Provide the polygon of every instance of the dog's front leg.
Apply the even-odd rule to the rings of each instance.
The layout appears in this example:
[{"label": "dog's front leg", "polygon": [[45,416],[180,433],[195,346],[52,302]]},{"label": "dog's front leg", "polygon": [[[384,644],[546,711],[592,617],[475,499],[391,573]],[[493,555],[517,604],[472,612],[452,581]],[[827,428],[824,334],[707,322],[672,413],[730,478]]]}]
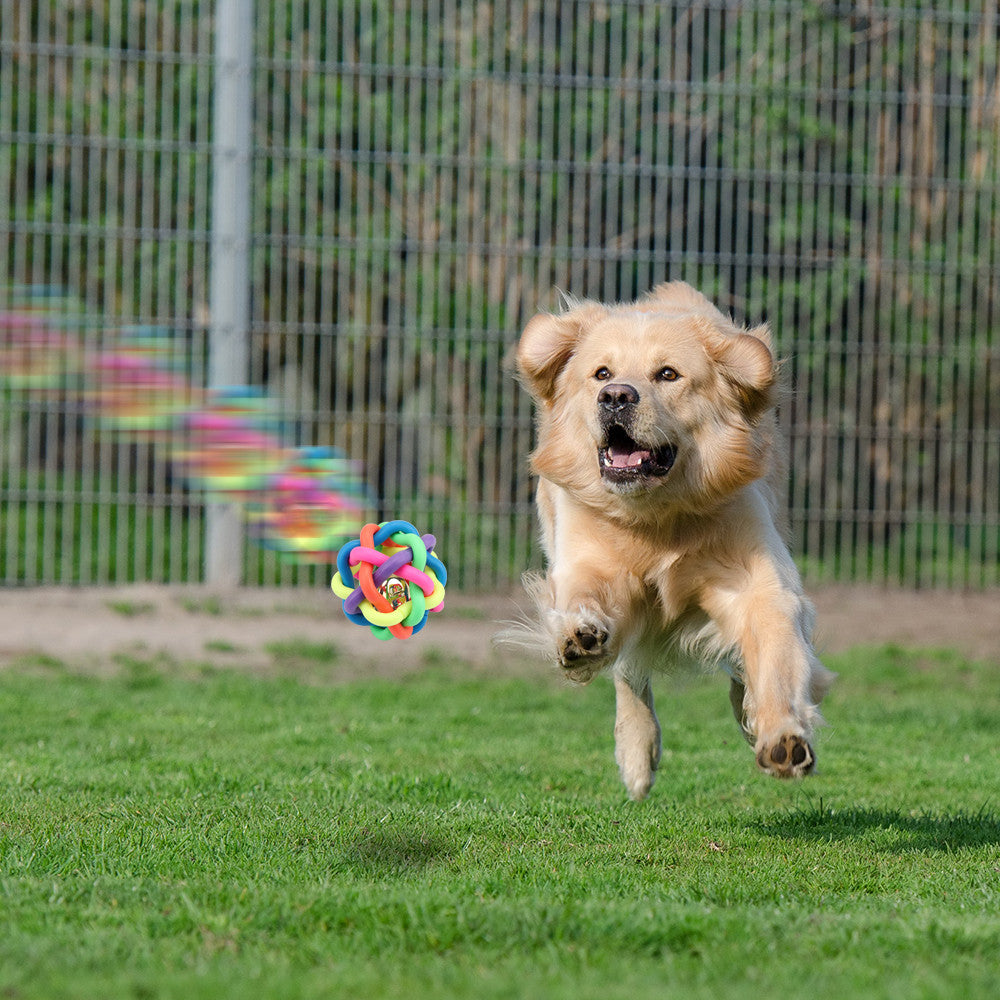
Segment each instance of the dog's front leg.
[{"label": "dog's front leg", "polygon": [[638,801],[646,797],[654,781],[661,755],[661,731],[655,712],[649,676],[632,676],[626,671],[616,672],[614,680],[616,692],[615,754],[622,780],[631,799]]},{"label": "dog's front leg", "polygon": [[622,554],[629,551],[629,541],[619,528],[595,518],[592,511],[573,502],[566,492],[543,479],[538,487],[538,507],[549,570],[545,579],[528,586],[539,610],[551,653],[569,679],[579,683],[587,683],[616,660],[629,631],[627,624],[645,597],[644,585]]},{"label": "dog's front leg", "polygon": [[[797,777],[809,773],[815,765],[815,755],[811,744],[814,728],[821,720],[818,705],[834,676],[820,664],[810,644],[811,608],[805,598],[782,579],[783,574],[762,573],[737,590],[721,586],[706,593],[704,606],[719,627],[724,641],[737,651],[742,673],[730,692],[737,718],[754,747],[759,768],[778,777]],[[742,684],[742,705],[737,704]]]},{"label": "dog's front leg", "polygon": [[544,618],[553,643],[557,662],[569,678],[579,683],[587,683],[614,660],[620,644],[615,611],[611,604],[609,590],[599,576],[588,567],[572,565],[551,572],[548,579],[549,597]]}]

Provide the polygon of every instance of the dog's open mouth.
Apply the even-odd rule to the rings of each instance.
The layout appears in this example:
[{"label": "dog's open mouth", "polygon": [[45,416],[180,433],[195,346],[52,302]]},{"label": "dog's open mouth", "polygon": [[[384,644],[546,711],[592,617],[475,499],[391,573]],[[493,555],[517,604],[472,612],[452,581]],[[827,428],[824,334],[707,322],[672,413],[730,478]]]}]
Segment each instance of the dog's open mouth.
[{"label": "dog's open mouth", "polygon": [[661,478],[668,474],[676,458],[676,450],[670,445],[651,447],[637,443],[621,426],[615,425],[608,428],[605,443],[597,449],[602,478],[615,483],[631,483],[646,479]]}]

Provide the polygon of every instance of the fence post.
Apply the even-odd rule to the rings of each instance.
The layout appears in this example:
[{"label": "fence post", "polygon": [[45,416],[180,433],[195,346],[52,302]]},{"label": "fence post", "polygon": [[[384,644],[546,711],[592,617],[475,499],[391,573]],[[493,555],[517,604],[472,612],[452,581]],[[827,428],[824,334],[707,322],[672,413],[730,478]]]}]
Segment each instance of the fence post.
[{"label": "fence post", "polygon": [[[219,0],[216,6],[214,49],[213,165],[208,385],[217,387],[245,385],[249,370],[250,280],[250,185],[252,106],[253,0]],[[241,583],[244,534],[242,521],[234,505],[210,504],[206,512],[205,579],[211,585],[234,587]]]}]

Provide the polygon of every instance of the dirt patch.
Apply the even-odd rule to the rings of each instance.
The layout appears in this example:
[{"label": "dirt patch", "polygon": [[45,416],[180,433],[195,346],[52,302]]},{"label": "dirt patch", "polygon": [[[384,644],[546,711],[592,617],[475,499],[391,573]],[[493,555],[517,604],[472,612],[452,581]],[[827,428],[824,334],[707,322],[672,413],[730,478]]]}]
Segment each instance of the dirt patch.
[{"label": "dirt patch", "polygon": [[[432,617],[423,633],[405,642],[380,642],[342,616],[338,601],[324,591],[248,590],[221,593],[202,588],[182,588],[142,585],[119,588],[57,588],[11,589],[0,592],[0,665],[40,654],[83,669],[104,670],[120,655],[166,656],[176,661],[266,671],[276,666],[276,647],[298,644],[300,648],[331,646],[338,652],[333,669],[337,677],[390,676],[419,668],[442,657],[456,658],[484,669],[525,669],[525,662],[512,662],[509,654],[495,649],[491,641],[499,623],[517,618],[528,604],[521,593],[470,596],[449,594],[445,611]],[[819,618],[817,636],[820,652],[838,652],[852,646],[892,643],[908,647],[952,648],[972,658],[1000,661],[1000,590],[982,593],[912,592],[853,587],[828,587],[812,592]]]},{"label": "dirt patch", "polygon": [[839,652],[855,646],[893,644],[910,648],[953,649],[972,659],[993,661],[1000,665],[1000,589],[980,592],[912,591],[845,586],[830,586],[810,593],[817,610],[817,645],[820,651]]}]

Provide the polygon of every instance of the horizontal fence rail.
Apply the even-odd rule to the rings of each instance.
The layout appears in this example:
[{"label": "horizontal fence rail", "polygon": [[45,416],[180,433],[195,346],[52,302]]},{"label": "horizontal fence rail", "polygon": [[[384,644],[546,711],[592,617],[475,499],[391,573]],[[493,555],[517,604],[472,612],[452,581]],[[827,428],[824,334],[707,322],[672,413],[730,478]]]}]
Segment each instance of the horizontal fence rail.
[{"label": "horizontal fence rail", "polygon": [[[234,40],[216,5],[196,1],[0,0],[0,338],[42,316],[62,369],[40,373],[8,351],[0,377],[0,580],[5,584],[211,581],[219,559],[244,584],[320,585],[330,569],[256,546],[231,526],[192,486],[161,434],[111,432],[88,391],[84,367],[139,330],[165,344],[180,386],[195,396],[219,381],[218,332],[237,317],[242,380],[274,408],[289,446],[331,447],[363,464],[369,517],[403,517],[438,536],[454,584],[465,589],[503,588],[540,560],[526,457],[533,443],[532,409],[509,369],[519,330],[538,309],[558,309],[559,293],[621,301],[675,277],[695,284],[743,323],[770,322],[788,389],[780,410],[790,458],[788,494],[793,546],[807,579],[962,588],[1000,585],[1000,16],[995,2],[821,3],[537,0],[467,4],[452,0],[229,0],[225,12],[250,24],[249,80],[218,107]],[[220,175],[220,134],[249,116],[247,169]],[[242,279],[218,280],[235,235],[248,229]]]}]

